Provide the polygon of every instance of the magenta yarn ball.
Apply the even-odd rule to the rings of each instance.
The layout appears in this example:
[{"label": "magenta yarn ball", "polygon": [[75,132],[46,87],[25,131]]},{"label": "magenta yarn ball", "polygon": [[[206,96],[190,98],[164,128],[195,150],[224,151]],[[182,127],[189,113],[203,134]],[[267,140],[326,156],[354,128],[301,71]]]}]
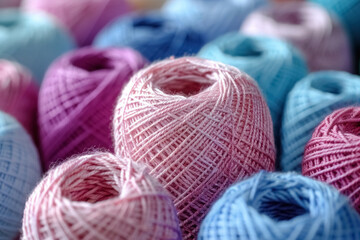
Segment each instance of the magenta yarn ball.
[{"label": "magenta yarn ball", "polygon": [[39,93],[38,120],[41,151],[45,170],[55,162],[59,162],[75,154],[79,154],[91,149],[97,149],[112,150],[111,123],[114,106],[123,86],[137,70],[141,69],[147,62],[137,51],[127,48],[118,49],[112,48],[99,50],[89,47],[70,52],[54,62],[47,72]]}]

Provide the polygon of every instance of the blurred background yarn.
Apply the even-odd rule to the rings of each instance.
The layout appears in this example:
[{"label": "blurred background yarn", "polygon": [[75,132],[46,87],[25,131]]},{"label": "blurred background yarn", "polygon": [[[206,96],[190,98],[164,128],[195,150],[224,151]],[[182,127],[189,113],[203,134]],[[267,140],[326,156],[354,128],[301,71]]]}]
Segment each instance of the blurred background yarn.
[{"label": "blurred background yarn", "polygon": [[161,8],[161,6],[167,1],[165,0],[127,0],[131,6],[137,10],[143,11],[157,9]]},{"label": "blurred background yarn", "polygon": [[21,1],[22,0],[1,0],[0,3],[0,8],[4,8],[17,7],[20,5]]}]

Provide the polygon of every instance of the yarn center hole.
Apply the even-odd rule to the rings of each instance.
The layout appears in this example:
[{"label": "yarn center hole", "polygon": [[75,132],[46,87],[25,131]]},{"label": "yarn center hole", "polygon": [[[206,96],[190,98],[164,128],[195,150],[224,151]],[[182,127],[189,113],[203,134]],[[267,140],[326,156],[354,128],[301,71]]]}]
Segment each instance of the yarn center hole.
[{"label": "yarn center hole", "polygon": [[335,79],[321,79],[319,78],[312,81],[311,86],[313,88],[323,92],[332,94],[337,95],[341,93],[342,92],[342,88],[338,81]]},{"label": "yarn center hole", "polygon": [[6,28],[10,28],[15,26],[19,23],[19,19],[17,15],[12,15],[14,16],[8,15],[6,17],[2,18],[0,16],[0,26]]},{"label": "yarn center hole", "polygon": [[109,70],[113,69],[113,65],[111,64],[111,60],[105,56],[101,56],[97,55],[93,54],[95,55],[89,55],[75,58],[71,60],[73,66],[74,66],[88,72],[92,72],[102,70]]},{"label": "yarn center hole", "polygon": [[156,82],[156,87],[163,92],[167,94],[174,95],[180,95],[188,97],[191,96],[195,95],[203,91],[212,85],[208,80],[202,78],[186,79],[180,78],[182,79],[173,79],[169,82],[170,81],[165,81],[157,83]]},{"label": "yarn center hole", "polygon": [[298,10],[293,10],[295,11],[289,11],[286,13],[282,12],[281,14],[277,13],[274,12],[271,16],[274,20],[280,23],[287,24],[295,25],[299,25],[302,24],[303,20]]},{"label": "yarn center hole", "polygon": [[252,43],[245,41],[244,41],[239,44],[228,44],[223,47],[223,53],[225,53],[227,55],[235,57],[257,57],[261,55],[262,53],[262,51],[261,51],[255,47]]},{"label": "yarn center hole", "polygon": [[272,219],[276,221],[286,221],[295,218],[295,217],[303,215],[308,212],[306,209],[299,205],[295,203],[292,203],[283,201],[269,200],[265,200],[267,201],[263,201],[259,207],[259,212],[266,215]]},{"label": "yarn center hole", "polygon": [[162,21],[159,19],[148,19],[144,18],[146,19],[138,19],[133,22],[133,27],[143,27],[156,29],[157,28],[161,28],[163,25],[163,21]]}]

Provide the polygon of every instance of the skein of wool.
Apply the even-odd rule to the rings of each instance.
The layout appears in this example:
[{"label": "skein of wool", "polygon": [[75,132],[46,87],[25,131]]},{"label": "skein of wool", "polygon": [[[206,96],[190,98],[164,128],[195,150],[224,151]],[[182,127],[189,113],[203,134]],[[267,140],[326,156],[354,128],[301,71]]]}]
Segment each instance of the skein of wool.
[{"label": "skein of wool", "polygon": [[155,11],[142,14],[136,14],[121,18],[118,19],[104,29],[97,37],[94,42],[95,46],[101,47],[122,46],[127,46],[137,50],[150,61],[161,60],[171,56],[180,57],[186,55],[196,54],[205,43],[201,35],[187,27],[184,27],[182,23],[170,19],[162,15],[161,12]]},{"label": "skein of wool", "polygon": [[335,186],[338,190],[351,199],[355,208],[360,212],[360,123],[360,107],[349,107],[338,110],[326,117],[316,129],[313,134],[311,139],[306,146],[302,166],[302,174]]},{"label": "skein of wool", "polygon": [[67,54],[58,59],[49,69],[40,90],[39,97],[39,109],[38,120],[41,150],[45,168],[48,169],[51,164],[65,159],[75,154],[79,154],[91,148],[100,148],[112,150],[113,146],[111,136],[111,121],[116,100],[122,88],[123,84],[127,82],[134,73],[143,67],[146,62],[142,56],[134,50],[125,48],[121,49],[110,48],[101,50],[92,48],[83,48]]},{"label": "skein of wool", "polygon": [[199,32],[205,37],[206,42],[210,41],[230,31],[235,31],[239,29],[243,21],[249,13],[262,6],[268,4],[268,0],[227,0],[223,1],[213,0],[168,0],[163,7],[164,14],[176,20],[182,24],[187,25]]},{"label": "skein of wool", "polygon": [[275,153],[271,117],[267,106],[255,82],[249,76],[235,68],[218,62],[192,57],[164,60],[142,70],[133,77],[124,89],[115,109],[114,118],[114,128],[115,152],[119,155],[147,165],[152,175],[158,179],[172,196],[180,219],[180,226],[185,239],[195,239],[201,223],[211,205],[227,187],[239,179],[249,176],[262,169],[269,170],[274,170],[275,160]]},{"label": "skein of wool", "polygon": [[306,144],[311,138],[312,133],[324,118],[335,110],[344,107],[356,104],[360,104],[360,77],[355,75],[349,74],[345,72],[327,71],[312,73],[297,83],[289,94],[285,105],[282,129],[282,151],[280,163],[282,170],[287,171],[296,171],[301,172],[301,163]]},{"label": "skein of wool", "polygon": [[1,0],[0,3],[0,8],[18,7],[20,4],[21,0]]},{"label": "skein of wool", "polygon": [[51,239],[55,240],[66,239],[78,240],[83,239],[96,239],[100,240],[117,239],[181,240],[181,233],[175,209],[170,197],[159,183],[154,179],[140,166],[132,162],[126,164],[124,160],[116,157],[109,153],[103,153],[99,152],[74,158],[49,171],[30,196],[26,204],[22,229],[24,239],[33,240]]},{"label": "skein of wool", "polygon": [[38,83],[42,81],[44,73],[52,61],[60,55],[74,47],[72,39],[50,18],[42,14],[35,14],[27,13],[14,9],[2,9],[0,12],[0,58],[7,59],[18,62],[29,69]]},{"label": "skein of wool", "polygon": [[91,44],[97,33],[107,24],[112,21],[117,17],[125,14],[129,12],[130,8],[126,0],[78,0],[74,1],[54,0],[50,1],[46,0],[24,0],[22,5],[24,9],[36,12],[45,12],[55,17],[75,38],[79,46],[83,46]]},{"label": "skein of wool", "polygon": [[244,239],[253,240],[257,239],[268,240],[298,240],[309,239],[320,240],[324,239],[333,240],[347,240],[360,239],[360,216],[351,206],[347,198],[339,193],[336,189],[318,181],[293,173],[270,173],[262,172],[229,188],[226,192],[213,206],[203,222],[198,236],[198,240],[213,240],[217,239],[230,240]]},{"label": "skein of wool", "polygon": [[0,111],[0,174],[1,178],[0,191],[0,204],[1,208],[0,215],[0,233],[1,239],[13,239],[17,236],[20,229],[26,200],[28,196],[41,178],[41,173],[40,160],[35,146],[30,137],[19,123],[12,117]]}]

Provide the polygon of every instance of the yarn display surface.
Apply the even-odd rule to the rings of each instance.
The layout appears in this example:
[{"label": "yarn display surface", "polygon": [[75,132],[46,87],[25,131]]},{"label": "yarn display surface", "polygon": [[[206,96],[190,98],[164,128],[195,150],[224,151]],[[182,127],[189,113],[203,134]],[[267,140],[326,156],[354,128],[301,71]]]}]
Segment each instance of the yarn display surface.
[{"label": "yarn display surface", "polygon": [[306,147],[302,164],[302,171],[303,175],[325,182],[334,186],[344,194],[348,196],[352,201],[355,208],[360,212],[360,123],[360,107],[349,107],[338,110],[326,117],[316,129]]},{"label": "yarn display surface", "polygon": [[5,60],[0,60],[0,110],[5,112],[11,115],[17,119],[28,132],[29,134],[34,136],[36,129],[36,118],[38,94],[38,87],[29,72],[19,64]]},{"label": "yarn display surface", "polygon": [[7,114],[0,111],[0,174],[1,178],[0,191],[0,204],[1,208],[0,215],[0,233],[1,239],[13,239],[17,236],[20,229],[26,200],[28,196],[41,178],[41,173],[40,160],[35,146],[30,137],[19,123],[14,118]]},{"label": "yarn display surface", "polygon": [[244,22],[240,31],[246,34],[267,36],[280,38],[288,41],[301,50],[305,57],[310,70],[312,71],[327,70],[335,70],[352,72],[354,68],[352,58],[350,41],[335,15],[330,15],[324,8],[317,4],[305,2],[290,2],[279,4],[274,4],[260,9],[250,14]]},{"label": "yarn display surface", "polygon": [[125,87],[115,109],[114,118],[114,128],[115,150],[116,154],[145,164],[150,168],[150,173],[158,179],[172,196],[177,210],[184,239],[192,239],[196,238],[200,224],[213,202],[234,182],[264,169],[269,171],[274,170],[275,160],[275,153],[271,117],[267,106],[254,80],[244,73],[233,67],[218,62],[206,60],[194,57],[183,57],[159,62],[137,73]]},{"label": "yarn display surface", "polygon": [[130,7],[126,0],[77,0],[73,1],[65,0],[24,0],[22,5],[24,9],[36,12],[41,11],[50,14],[56,18],[64,27],[70,31],[76,40],[79,46],[83,46],[91,44],[96,35],[104,26],[112,21],[117,17],[125,14],[130,11]]},{"label": "yarn display surface", "polygon": [[175,209],[170,197],[159,183],[148,174],[142,167],[131,162],[126,164],[124,160],[116,157],[109,153],[94,153],[90,155],[81,156],[70,160],[49,171],[30,196],[26,204],[22,229],[23,233],[23,239],[34,240],[51,239],[55,240],[66,239],[78,240],[83,239],[105,240],[111,239],[181,240],[181,233]]},{"label": "yarn display surface", "polygon": [[157,11],[140,14],[134,14],[118,19],[102,30],[94,41],[94,45],[100,47],[123,46],[127,46],[137,50],[150,61],[161,60],[171,56],[180,57],[184,55],[189,55],[196,54],[205,43],[201,34],[188,28],[183,26],[183,23],[172,20]]},{"label": "yarn display surface", "polygon": [[63,160],[75,154],[79,154],[90,149],[97,148],[113,150],[111,124],[114,106],[124,83],[128,81],[133,74],[143,67],[146,61],[138,52],[127,48],[117,49],[113,48],[105,49],[83,48],[67,54],[58,59],[50,68],[47,73],[39,94],[39,109],[38,120],[41,150],[45,168],[48,169],[50,165]]},{"label": "yarn display surface", "polygon": [[262,172],[252,177],[238,183],[229,188],[226,192],[212,207],[202,224],[198,238],[200,240],[213,240],[217,239],[230,240],[244,239],[253,240],[298,240],[309,239],[320,240],[324,239],[333,240],[347,240],[360,239],[360,216],[350,205],[347,198],[328,185],[294,173],[270,173]]},{"label": "yarn display surface", "polygon": [[345,72],[327,71],[312,73],[297,83],[289,94],[286,102],[282,127],[282,150],[280,164],[283,171],[296,171],[301,172],[301,164],[306,144],[311,138],[312,133],[324,118],[335,110],[344,107],[356,104],[360,104],[360,77],[355,75],[349,74]]},{"label": "yarn display surface", "polygon": [[268,4],[269,0],[225,0],[221,1],[215,0],[168,0],[163,7],[163,13],[185,25],[187,25],[199,32],[201,32],[207,42],[212,40],[228,32],[238,30],[248,14],[260,7]]}]

